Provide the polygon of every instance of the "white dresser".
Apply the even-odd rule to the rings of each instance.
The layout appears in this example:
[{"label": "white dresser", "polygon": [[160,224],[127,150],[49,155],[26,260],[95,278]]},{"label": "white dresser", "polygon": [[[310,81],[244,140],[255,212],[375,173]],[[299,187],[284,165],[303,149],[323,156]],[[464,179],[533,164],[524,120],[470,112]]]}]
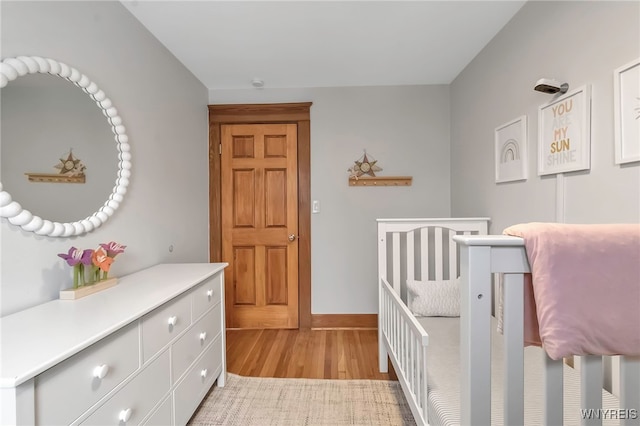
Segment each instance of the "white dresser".
[{"label": "white dresser", "polygon": [[4,317],[0,319],[0,425],[138,425],[185,425],[216,380],[218,386],[224,386],[226,376],[223,271],[227,263],[211,264],[163,264],[120,278],[117,286],[78,300],[56,300]]}]

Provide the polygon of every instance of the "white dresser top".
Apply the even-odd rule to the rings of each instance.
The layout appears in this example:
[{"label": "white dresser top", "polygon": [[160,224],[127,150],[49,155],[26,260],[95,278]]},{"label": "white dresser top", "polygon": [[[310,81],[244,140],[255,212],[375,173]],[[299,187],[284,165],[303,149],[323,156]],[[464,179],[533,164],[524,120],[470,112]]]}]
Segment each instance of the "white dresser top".
[{"label": "white dresser top", "polygon": [[56,300],[4,317],[0,319],[0,388],[11,388],[19,385],[130,323],[225,268],[227,263],[196,263],[192,264],[160,264],[121,278],[116,286],[78,300]]}]

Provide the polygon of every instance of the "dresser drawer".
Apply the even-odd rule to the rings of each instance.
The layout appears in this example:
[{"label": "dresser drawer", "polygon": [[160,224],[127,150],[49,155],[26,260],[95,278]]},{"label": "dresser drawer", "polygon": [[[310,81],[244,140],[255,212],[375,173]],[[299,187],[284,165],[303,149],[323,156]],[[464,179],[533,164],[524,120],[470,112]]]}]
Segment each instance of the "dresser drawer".
[{"label": "dresser drawer", "polygon": [[153,413],[142,425],[149,426],[155,426],[172,425],[172,399],[169,395],[162,403]]},{"label": "dresser drawer", "polygon": [[36,377],[35,384],[35,399],[36,423],[46,425],[69,424],[126,378],[139,368],[139,345],[138,326],[136,322],[100,341],[82,351]]},{"label": "dresser drawer", "polygon": [[184,294],[178,298],[159,307],[142,318],[142,346],[143,362],[147,361],[183,331],[191,325],[191,310],[189,294]]},{"label": "dresser drawer", "polygon": [[202,357],[197,360],[195,364],[186,374],[184,378],[177,386],[174,392],[174,404],[175,410],[174,415],[175,425],[185,425],[197,408],[205,394],[207,393],[222,370],[222,353],[221,340],[220,335],[204,352]]},{"label": "dresser drawer", "polygon": [[172,345],[172,376],[176,382],[184,374],[187,369],[210,343],[221,333],[221,306],[218,304],[197,322],[182,336]]},{"label": "dresser drawer", "polygon": [[213,276],[206,279],[203,283],[198,285],[192,292],[193,308],[193,319],[195,320],[201,316],[205,312],[213,306],[220,303],[222,299],[221,273],[218,273]]},{"label": "dresser drawer", "polygon": [[169,369],[169,351],[167,350],[152,362],[148,366],[88,417],[82,424],[94,426],[101,425],[113,425],[117,426],[138,425],[170,390]]}]

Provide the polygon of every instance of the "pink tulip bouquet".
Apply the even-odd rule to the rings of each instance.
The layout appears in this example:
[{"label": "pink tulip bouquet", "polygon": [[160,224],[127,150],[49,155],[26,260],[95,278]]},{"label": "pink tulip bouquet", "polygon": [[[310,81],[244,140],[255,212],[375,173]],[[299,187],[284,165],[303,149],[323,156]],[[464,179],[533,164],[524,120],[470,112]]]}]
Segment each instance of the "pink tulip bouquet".
[{"label": "pink tulip bouquet", "polygon": [[[102,244],[95,250],[90,249],[82,250],[72,247],[69,249],[68,253],[61,253],[57,255],[66,260],[69,266],[73,266],[73,288],[76,289],[83,286],[97,283],[108,278],[108,273],[114,260],[117,255],[124,252],[126,246],[120,244],[115,242],[111,242],[106,244]],[[85,267],[89,270],[88,278],[86,275]]]}]

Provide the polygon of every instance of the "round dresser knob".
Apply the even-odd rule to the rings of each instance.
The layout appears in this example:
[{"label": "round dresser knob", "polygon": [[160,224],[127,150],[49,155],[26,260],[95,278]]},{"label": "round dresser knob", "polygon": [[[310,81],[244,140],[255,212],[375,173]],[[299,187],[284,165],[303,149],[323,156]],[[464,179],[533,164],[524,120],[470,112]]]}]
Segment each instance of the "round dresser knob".
[{"label": "round dresser knob", "polygon": [[213,291],[212,289],[208,289],[206,294],[208,298],[214,297],[213,296]]},{"label": "round dresser knob", "polygon": [[105,364],[104,364],[94,368],[93,372],[93,376],[96,378],[103,379],[107,374],[109,370],[109,366]]},{"label": "round dresser knob", "polygon": [[129,407],[128,409],[122,410],[119,414],[119,415],[118,419],[123,422],[127,422],[131,417],[132,411]]},{"label": "round dresser knob", "polygon": [[199,336],[199,339],[202,341],[206,340],[207,333],[205,332],[201,332]]},{"label": "round dresser knob", "polygon": [[201,372],[201,376],[202,378],[206,378],[208,373],[208,370],[207,369],[203,369]]},{"label": "round dresser knob", "polygon": [[175,316],[171,316],[168,320],[168,325],[173,326],[175,326],[177,323],[177,317]]}]

